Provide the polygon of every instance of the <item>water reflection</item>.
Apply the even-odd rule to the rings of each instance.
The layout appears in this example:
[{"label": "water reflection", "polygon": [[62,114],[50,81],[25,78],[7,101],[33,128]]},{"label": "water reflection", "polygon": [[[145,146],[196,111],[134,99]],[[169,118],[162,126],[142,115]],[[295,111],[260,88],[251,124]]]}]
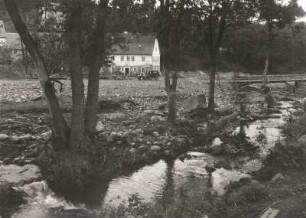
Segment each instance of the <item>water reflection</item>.
[{"label": "water reflection", "polygon": [[174,194],[175,190],[174,177],[174,160],[168,160],[166,163],[166,171],[165,182],[161,199],[161,203],[163,208],[163,211],[166,211],[169,206],[173,201]]},{"label": "water reflection", "polygon": [[[27,204],[22,206],[19,211],[14,214],[13,218],[22,218],[27,217],[36,218],[47,217],[45,218],[78,217],[97,217],[101,206],[105,207],[112,206],[116,207],[120,204],[127,202],[129,197],[137,194],[143,202],[158,203],[163,206],[161,209],[165,211],[176,201],[185,206],[187,197],[186,192],[190,193],[189,196],[194,196],[208,191],[208,174],[205,169],[206,164],[214,164],[215,158],[208,154],[196,152],[188,152],[187,158],[183,162],[178,159],[173,161],[167,161],[161,160],[151,166],[146,166],[127,176],[123,176],[116,178],[109,182],[101,182],[97,187],[93,186],[90,193],[88,193],[87,200],[93,204],[99,201],[99,208],[92,207],[89,209],[83,205],[70,205],[62,199],[55,196],[52,192],[48,193],[43,190],[40,191],[45,193],[41,198],[33,199]],[[275,142],[281,137],[280,126],[285,123],[284,119],[289,112],[290,108],[290,104],[283,101],[282,106],[283,108],[281,118],[255,121],[249,124],[243,123],[235,130],[238,133],[250,138],[254,142],[262,136],[261,151],[262,156],[266,155],[269,149],[274,146]],[[228,182],[245,175],[240,172],[248,173],[257,170],[261,167],[261,162],[252,160],[245,164],[239,172],[229,171],[221,169],[213,173],[213,188],[222,190],[226,186]],[[47,204],[48,199],[53,201],[53,207]]]}]

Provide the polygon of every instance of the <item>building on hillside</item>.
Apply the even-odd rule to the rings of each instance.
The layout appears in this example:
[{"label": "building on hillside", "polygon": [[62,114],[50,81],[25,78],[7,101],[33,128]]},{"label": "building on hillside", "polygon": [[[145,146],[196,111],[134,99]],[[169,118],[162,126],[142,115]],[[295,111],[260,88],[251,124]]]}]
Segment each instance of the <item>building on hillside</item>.
[{"label": "building on hillside", "polygon": [[128,76],[132,76],[138,73],[144,72],[150,70],[156,70],[160,71],[160,51],[159,44],[157,38],[154,34],[136,34],[124,32],[122,35],[126,42],[114,45],[110,54],[110,60],[112,61],[111,68],[111,72],[121,72]]},{"label": "building on hillside", "polygon": [[13,59],[15,60],[21,58],[22,56],[22,45],[20,37],[18,33],[10,33],[6,32],[4,22],[0,20],[0,49],[5,49],[5,51],[9,50],[11,52],[12,58]]}]

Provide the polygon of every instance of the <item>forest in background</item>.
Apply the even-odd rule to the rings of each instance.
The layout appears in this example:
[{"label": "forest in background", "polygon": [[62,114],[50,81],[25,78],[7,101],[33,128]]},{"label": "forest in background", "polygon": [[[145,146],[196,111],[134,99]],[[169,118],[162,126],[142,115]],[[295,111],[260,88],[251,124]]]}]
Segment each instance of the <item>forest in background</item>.
[{"label": "forest in background", "polygon": [[[217,61],[218,71],[222,71],[226,72],[231,71],[256,74],[261,74],[264,68],[268,41],[268,33],[266,25],[262,22],[246,23],[238,27],[226,30],[219,52],[219,57]],[[306,24],[302,21],[275,27],[272,32],[273,38],[272,49],[269,66],[269,74],[303,73],[306,68]],[[121,33],[124,31],[146,34],[150,33],[159,34],[158,23],[157,18],[159,9],[154,0],[144,0],[142,4],[138,4],[131,0],[114,0],[112,6],[107,25],[110,33]],[[30,31],[39,36],[39,32],[47,32],[52,33],[49,37],[44,36],[39,39],[41,45],[45,46],[44,52],[44,56],[50,59],[50,64],[55,70],[64,61],[60,59],[65,56],[65,46],[54,46],[54,41],[63,41],[59,33],[63,32],[61,24],[54,27],[57,21],[51,17],[42,25],[43,12],[41,8],[47,8],[52,6],[44,1],[30,0],[17,2],[26,23]],[[183,40],[181,51],[185,69],[191,71],[199,70],[206,71],[209,69],[209,57],[207,45],[203,41],[203,32],[194,21],[191,13],[187,11],[184,15],[184,20],[182,24],[184,28],[183,36],[180,36]],[[0,18],[4,23],[7,32],[16,32],[2,1],[0,3]],[[8,61],[11,66],[19,71],[24,71],[24,60],[12,62],[7,51],[2,48],[1,63]],[[82,40],[88,40],[88,36],[85,32]],[[83,58],[85,66],[88,56]],[[53,8],[49,8],[48,10],[53,10]]]}]

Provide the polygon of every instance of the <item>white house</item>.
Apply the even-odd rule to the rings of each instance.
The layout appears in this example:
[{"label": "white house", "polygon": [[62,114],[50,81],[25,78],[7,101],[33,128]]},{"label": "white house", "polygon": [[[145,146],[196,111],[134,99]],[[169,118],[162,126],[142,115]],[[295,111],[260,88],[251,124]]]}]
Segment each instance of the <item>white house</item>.
[{"label": "white house", "polygon": [[160,50],[158,41],[156,36],[152,34],[146,34],[148,35],[140,34],[125,33],[123,35],[125,42],[120,44],[116,44],[116,45],[112,47],[112,51],[110,55],[110,58],[112,62],[111,67],[111,72],[120,71],[126,75],[130,76],[142,72],[149,70],[160,70]]},{"label": "white house", "polygon": [[21,58],[22,54],[22,45],[20,37],[18,33],[10,33],[6,32],[4,23],[1,19],[0,22],[0,49],[6,49],[5,51],[9,50],[11,53],[13,59],[17,59]]}]

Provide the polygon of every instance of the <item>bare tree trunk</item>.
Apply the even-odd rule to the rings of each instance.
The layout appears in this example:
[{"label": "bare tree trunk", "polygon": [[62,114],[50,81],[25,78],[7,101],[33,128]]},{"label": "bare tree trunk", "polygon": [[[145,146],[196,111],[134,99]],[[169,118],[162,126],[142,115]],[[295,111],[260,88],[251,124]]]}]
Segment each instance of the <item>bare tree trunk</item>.
[{"label": "bare tree trunk", "polygon": [[273,36],[272,35],[273,24],[272,23],[268,21],[267,25],[268,31],[268,37],[267,48],[265,61],[265,65],[263,73],[263,86],[266,86],[268,81],[267,79],[269,71],[269,65],[271,53],[272,47]]},{"label": "bare tree trunk", "polygon": [[27,53],[26,48],[25,50],[24,45],[22,41],[19,43],[21,43],[22,57],[23,63],[25,70],[25,75],[28,75],[28,66]]},{"label": "bare tree trunk", "polygon": [[176,101],[176,89],[177,85],[178,77],[176,72],[173,73],[172,78],[172,82],[170,77],[170,73],[167,69],[165,72],[165,86],[167,94],[168,102],[168,110],[167,123],[171,125],[172,124],[175,122],[177,110]]},{"label": "bare tree trunk", "polygon": [[79,1],[75,1],[71,7],[70,28],[70,62],[72,97],[72,110],[70,140],[70,147],[75,148],[79,147],[79,143],[83,140],[81,140],[84,136],[84,87],[82,75],[82,62],[80,54],[81,54],[81,44],[80,46],[81,40],[80,41],[81,33],[81,17],[82,9]]},{"label": "bare tree trunk", "polygon": [[14,25],[26,47],[32,57],[35,64],[37,68],[40,79],[40,83],[42,87],[45,96],[48,103],[49,110],[52,117],[53,123],[55,130],[55,136],[59,143],[56,144],[61,145],[58,149],[63,149],[67,144],[67,137],[69,134],[69,129],[63,116],[55,92],[53,85],[49,79],[48,73],[46,69],[45,63],[42,55],[36,43],[30,34],[18,11],[17,4],[16,6],[15,0],[4,0],[6,8]]},{"label": "bare tree trunk", "polygon": [[210,62],[210,74],[209,91],[208,108],[209,111],[212,112],[214,111],[215,104],[214,102],[215,88],[215,84],[216,66],[216,57],[212,55]]},{"label": "bare tree trunk", "polygon": [[89,137],[93,138],[95,133],[95,128],[97,120],[98,101],[99,87],[99,71],[101,67],[105,57],[106,53],[105,44],[104,39],[105,41],[105,28],[106,24],[107,8],[109,0],[101,0],[97,16],[97,24],[94,35],[95,35],[93,47],[93,59],[91,63],[88,81],[88,89],[86,106],[85,113],[85,131]]}]

